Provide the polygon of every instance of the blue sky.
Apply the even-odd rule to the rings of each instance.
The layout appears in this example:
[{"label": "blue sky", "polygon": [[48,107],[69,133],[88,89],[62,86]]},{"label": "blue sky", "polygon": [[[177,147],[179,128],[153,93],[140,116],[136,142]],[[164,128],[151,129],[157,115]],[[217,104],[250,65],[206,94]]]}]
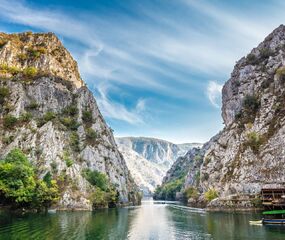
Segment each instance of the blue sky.
[{"label": "blue sky", "polygon": [[31,30],[37,32],[50,31],[56,33],[77,61],[82,76],[95,96],[102,114],[117,136],[147,136],[165,139],[176,143],[189,142],[204,142],[223,128],[221,113],[221,87],[228,78],[236,61],[246,54],[261,41],[275,28],[285,22],[285,1],[234,1],[150,0],[92,0],[86,1],[48,0],[27,1],[0,0],[0,31],[9,32],[17,32]]}]

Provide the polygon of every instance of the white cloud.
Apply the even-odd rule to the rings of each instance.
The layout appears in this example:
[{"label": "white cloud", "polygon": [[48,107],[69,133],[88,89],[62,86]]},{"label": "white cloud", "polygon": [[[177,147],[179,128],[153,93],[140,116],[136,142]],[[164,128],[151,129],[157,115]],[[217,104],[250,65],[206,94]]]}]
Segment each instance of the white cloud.
[{"label": "white cloud", "polygon": [[108,92],[111,89],[106,86],[108,85],[100,85],[97,89],[99,93],[99,95],[96,99],[100,109],[103,115],[110,118],[124,121],[134,125],[139,124],[144,124],[144,121],[142,115],[145,110],[145,100],[140,98],[137,102],[136,106],[132,109],[127,109],[124,105],[110,100],[108,96]]},{"label": "white cloud", "polygon": [[210,81],[208,84],[207,89],[207,95],[211,103],[214,107],[219,108],[220,106],[221,98],[221,94],[223,85],[219,84],[214,81]]}]

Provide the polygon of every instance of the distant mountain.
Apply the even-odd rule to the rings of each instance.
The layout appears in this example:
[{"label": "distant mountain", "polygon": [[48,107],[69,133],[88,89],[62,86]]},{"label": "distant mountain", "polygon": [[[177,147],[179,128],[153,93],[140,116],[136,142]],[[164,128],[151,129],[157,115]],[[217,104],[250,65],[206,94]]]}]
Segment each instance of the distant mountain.
[{"label": "distant mountain", "polygon": [[162,180],[165,175],[167,171],[172,165],[178,157],[183,156],[192,148],[201,146],[203,144],[195,143],[175,144],[164,140],[152,138],[140,137],[124,137],[122,138],[116,138],[116,141],[120,150],[124,157],[131,173],[134,178],[136,183],[144,193],[146,195],[152,194],[156,186],[161,184]]},{"label": "distant mountain", "polygon": [[120,152],[123,154],[128,167],[136,183],[143,192],[145,196],[151,195],[154,191],[155,187],[161,183],[161,181],[165,174],[166,169],[159,165],[151,162],[146,159],[133,150],[128,147],[121,145],[119,147]]}]

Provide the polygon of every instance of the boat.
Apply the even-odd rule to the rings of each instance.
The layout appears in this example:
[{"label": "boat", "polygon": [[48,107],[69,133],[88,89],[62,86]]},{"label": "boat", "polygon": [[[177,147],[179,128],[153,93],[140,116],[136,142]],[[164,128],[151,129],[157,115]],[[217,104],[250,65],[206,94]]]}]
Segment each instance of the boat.
[{"label": "boat", "polygon": [[265,224],[285,224],[285,210],[273,210],[271,211],[266,211],[262,213],[264,216],[262,220],[262,223]]},{"label": "boat", "polygon": [[56,213],[56,209],[48,209],[48,213]]},{"label": "boat", "polygon": [[256,220],[254,221],[249,221],[250,225],[262,225],[262,220]]}]

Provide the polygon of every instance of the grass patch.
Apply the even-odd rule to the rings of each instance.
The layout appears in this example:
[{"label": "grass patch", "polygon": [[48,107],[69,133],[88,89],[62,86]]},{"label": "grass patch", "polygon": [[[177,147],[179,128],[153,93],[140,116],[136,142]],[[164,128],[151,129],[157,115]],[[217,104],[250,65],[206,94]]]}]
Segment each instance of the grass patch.
[{"label": "grass patch", "polygon": [[205,193],[204,195],[205,199],[209,202],[218,197],[218,195],[217,191],[213,188],[209,188]]},{"label": "grass patch", "polygon": [[0,104],[3,104],[5,101],[6,97],[8,97],[10,93],[9,89],[6,87],[0,87]]},{"label": "grass patch", "polygon": [[17,117],[14,116],[10,114],[9,114],[5,116],[4,116],[3,120],[3,124],[4,128],[9,129],[11,129],[15,127],[15,126],[18,122],[18,121]]}]

